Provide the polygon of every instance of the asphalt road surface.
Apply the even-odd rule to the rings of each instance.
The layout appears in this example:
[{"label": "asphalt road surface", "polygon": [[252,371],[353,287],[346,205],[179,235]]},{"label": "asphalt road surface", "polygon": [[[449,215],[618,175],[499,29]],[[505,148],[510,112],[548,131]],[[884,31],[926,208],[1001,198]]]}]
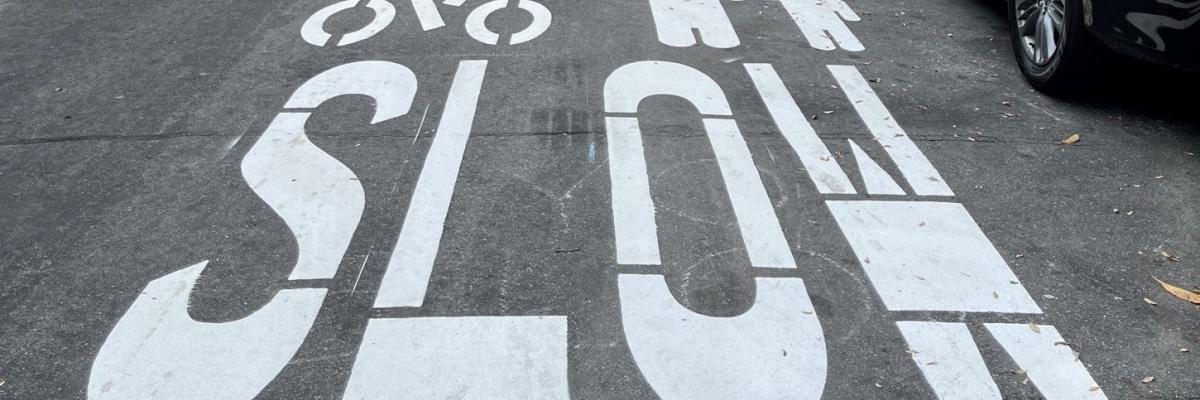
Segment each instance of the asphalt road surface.
[{"label": "asphalt road surface", "polygon": [[447,0],[133,1],[0,0],[0,399],[645,399],[1200,399],[1200,308],[1169,294],[1154,278],[1190,290],[1200,283],[1200,124],[1195,116],[1195,77],[1137,68],[1100,96],[1067,102],[1030,91],[1011,62],[1002,3],[990,1]]}]

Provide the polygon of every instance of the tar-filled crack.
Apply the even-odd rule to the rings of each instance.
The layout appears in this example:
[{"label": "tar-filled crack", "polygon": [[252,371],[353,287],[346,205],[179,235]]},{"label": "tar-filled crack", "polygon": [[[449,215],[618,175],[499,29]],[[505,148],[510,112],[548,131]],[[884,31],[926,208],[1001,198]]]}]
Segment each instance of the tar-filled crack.
[{"label": "tar-filled crack", "polygon": [[29,138],[7,139],[0,140],[0,146],[16,146],[44,144],[98,141],[121,142],[128,142],[151,141],[193,138],[231,138],[239,135],[233,134],[203,133],[191,132],[172,133],[147,135],[82,135],[40,138]]}]

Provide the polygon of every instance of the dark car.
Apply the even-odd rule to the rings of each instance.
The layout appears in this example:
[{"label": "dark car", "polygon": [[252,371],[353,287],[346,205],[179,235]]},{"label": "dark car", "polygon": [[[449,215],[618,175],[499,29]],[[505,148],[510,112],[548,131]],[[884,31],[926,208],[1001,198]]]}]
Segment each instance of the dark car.
[{"label": "dark car", "polygon": [[1114,53],[1132,57],[1158,64],[1189,70],[1200,70],[1200,0],[1008,0],[1008,14],[1011,38],[1016,58],[1025,77],[1035,88],[1048,93],[1067,93],[1096,84],[1097,78],[1107,71]]}]

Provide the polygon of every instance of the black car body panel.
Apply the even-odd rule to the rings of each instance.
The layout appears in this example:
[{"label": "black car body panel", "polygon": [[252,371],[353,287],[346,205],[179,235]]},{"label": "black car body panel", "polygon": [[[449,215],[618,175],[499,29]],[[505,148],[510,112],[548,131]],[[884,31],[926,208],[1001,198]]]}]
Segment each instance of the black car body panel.
[{"label": "black car body panel", "polygon": [[1090,31],[1108,47],[1120,53],[1156,63],[1184,69],[1200,70],[1200,0],[1083,0],[1085,11],[1085,23]]}]

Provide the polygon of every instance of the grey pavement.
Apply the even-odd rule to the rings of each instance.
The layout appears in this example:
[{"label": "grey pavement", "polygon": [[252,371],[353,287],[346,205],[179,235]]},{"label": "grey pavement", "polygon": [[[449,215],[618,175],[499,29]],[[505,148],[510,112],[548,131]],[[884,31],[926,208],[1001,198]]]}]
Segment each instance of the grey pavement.
[{"label": "grey pavement", "polygon": [[[742,43],[735,48],[675,47],[660,44],[647,0],[541,1],[554,15],[549,30],[527,44],[505,45],[532,17],[508,8],[487,19],[502,44],[487,45],[469,37],[462,23],[482,0],[438,6],[447,26],[423,32],[408,1],[396,1],[396,21],[374,37],[352,45],[317,47],[302,41],[299,31],[310,15],[335,1],[127,1],[0,0],[0,399],[87,399],[94,363],[114,328],[149,283],[201,261],[209,261],[186,303],[194,320],[221,324],[250,317],[284,290],[311,288],[329,289],[301,346],[256,394],[261,399],[343,398],[370,321],[447,317],[563,316],[566,320],[566,375],[571,399],[669,398],[630,349],[621,303],[620,276],[664,276],[672,298],[696,314],[735,318],[756,305],[756,278],[801,278],[821,326],[826,358],[823,399],[938,399],[896,321],[960,322],[967,326],[1003,398],[1052,398],[984,327],[990,323],[1054,326],[1108,399],[1200,399],[1200,308],[1166,294],[1151,276],[1191,289],[1200,284],[1200,136],[1195,76],[1133,66],[1105,94],[1071,101],[1045,97],[1026,86],[1012,60],[1001,2],[980,0],[848,1],[863,21],[847,23],[866,51],[813,50],[778,1],[722,1]],[[956,195],[936,199],[963,204],[1043,314],[891,309],[879,292],[824,201],[871,199],[869,195],[822,196],[768,111],[743,65],[771,63],[839,164],[854,166],[848,139],[870,144],[873,136],[826,66],[854,65]],[[389,61],[410,68],[420,82],[408,114],[370,125],[374,101],[364,96],[340,97],[313,108],[305,130],[313,143],[354,172],[366,193],[362,217],[335,274],[327,279],[289,280],[299,246],[288,225],[247,185],[241,162],[302,82],[333,67],[363,60]],[[724,90],[798,269],[752,267],[726,185],[699,113],[686,102],[659,95],[638,108],[663,265],[623,265],[616,258],[604,86],[609,74],[624,65],[649,59],[684,64],[712,78]],[[416,308],[374,306],[458,67],[463,60],[488,60],[487,70],[423,304]],[[326,25],[335,42],[373,17],[362,7],[335,15]],[[879,163],[893,178],[904,175],[892,161]],[[881,161],[889,149],[873,146],[865,150]],[[1082,136],[1075,146],[1058,143],[1075,132]],[[910,190],[890,199],[920,201]]]}]

